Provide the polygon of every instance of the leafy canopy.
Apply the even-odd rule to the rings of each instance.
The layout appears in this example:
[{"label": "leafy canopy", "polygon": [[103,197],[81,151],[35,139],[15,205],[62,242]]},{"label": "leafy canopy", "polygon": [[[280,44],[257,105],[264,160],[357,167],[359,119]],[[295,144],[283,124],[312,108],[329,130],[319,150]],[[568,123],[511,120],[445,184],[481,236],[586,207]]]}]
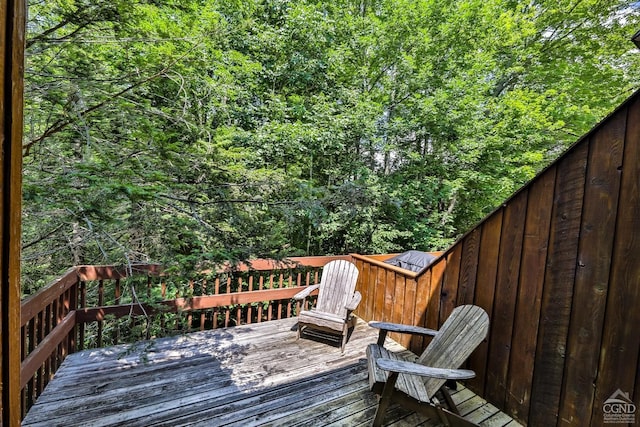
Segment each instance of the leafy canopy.
[{"label": "leafy canopy", "polygon": [[243,258],[362,252],[366,253],[442,249],[532,177],[637,87],[639,58],[628,39],[638,27],[638,9],[620,0],[536,0],[525,3],[511,0],[379,0],[297,1],[275,0],[222,1],[206,0],[32,0],[28,29],[25,105],[23,260],[25,292],[30,292],[71,264],[158,261],[183,269]]}]

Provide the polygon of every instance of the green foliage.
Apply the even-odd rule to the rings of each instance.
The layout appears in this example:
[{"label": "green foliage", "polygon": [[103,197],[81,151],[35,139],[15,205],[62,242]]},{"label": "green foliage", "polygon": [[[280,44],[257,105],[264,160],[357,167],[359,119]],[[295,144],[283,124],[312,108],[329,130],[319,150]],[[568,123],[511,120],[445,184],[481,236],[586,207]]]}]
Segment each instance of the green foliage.
[{"label": "green foliage", "polygon": [[26,70],[23,251],[24,293],[30,293],[71,264],[158,261],[184,272],[229,260],[354,252],[367,253],[443,249],[539,171],[637,87],[639,58],[628,40],[639,24],[638,9],[622,1],[599,0],[515,2],[511,0],[344,0],[328,2],[271,0],[74,1],[61,0],[31,3]]}]

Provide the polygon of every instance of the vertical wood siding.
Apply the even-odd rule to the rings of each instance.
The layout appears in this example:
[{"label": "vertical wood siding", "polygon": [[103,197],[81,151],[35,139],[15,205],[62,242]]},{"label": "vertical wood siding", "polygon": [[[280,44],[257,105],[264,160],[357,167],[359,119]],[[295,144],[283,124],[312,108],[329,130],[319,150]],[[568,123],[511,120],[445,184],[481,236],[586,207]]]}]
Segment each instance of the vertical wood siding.
[{"label": "vertical wood siding", "polygon": [[[403,322],[437,329],[455,306],[468,303],[479,305],[487,311],[491,319],[490,335],[469,359],[467,366],[478,374],[468,385],[488,400],[528,425],[600,425],[604,424],[603,403],[618,389],[630,395],[636,406],[640,408],[640,332],[640,145],[640,96],[636,94],[572,147],[560,158],[463,237],[421,274],[402,274],[379,263],[384,257],[353,256],[362,274],[358,287],[364,298],[357,314],[368,320]],[[393,336],[403,344],[418,352],[427,344],[420,339]],[[636,422],[640,421],[640,413],[636,412]]]}]

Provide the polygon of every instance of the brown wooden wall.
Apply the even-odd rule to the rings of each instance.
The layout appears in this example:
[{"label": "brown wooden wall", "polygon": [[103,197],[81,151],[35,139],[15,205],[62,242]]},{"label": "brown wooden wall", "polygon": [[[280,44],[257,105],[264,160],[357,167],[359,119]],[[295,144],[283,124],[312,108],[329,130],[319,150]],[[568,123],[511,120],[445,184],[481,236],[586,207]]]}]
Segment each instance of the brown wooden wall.
[{"label": "brown wooden wall", "polygon": [[[358,287],[364,297],[357,314],[365,319],[401,322],[437,328],[456,305],[472,303],[483,307],[492,319],[489,337],[470,358],[469,365],[478,375],[468,385],[488,400],[521,421],[533,426],[572,425],[603,425],[603,404],[617,389],[629,393],[636,407],[640,408],[640,184],[640,95],[637,93],[498,209],[465,235],[424,273],[414,277],[405,277],[360,257],[354,257],[362,273]],[[423,343],[415,340],[402,342],[416,352],[422,349]],[[635,412],[636,422],[640,422],[640,413]]]}]

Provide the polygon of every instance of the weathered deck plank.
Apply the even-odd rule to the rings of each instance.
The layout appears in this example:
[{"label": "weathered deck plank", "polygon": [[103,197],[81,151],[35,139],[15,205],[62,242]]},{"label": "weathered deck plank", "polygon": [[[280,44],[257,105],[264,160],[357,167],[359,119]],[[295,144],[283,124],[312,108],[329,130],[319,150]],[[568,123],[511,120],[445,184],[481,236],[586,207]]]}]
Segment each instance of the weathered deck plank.
[{"label": "weathered deck plank", "polygon": [[[124,345],[77,353],[68,357],[24,420],[22,426],[174,426],[263,425],[268,426],[371,425],[377,402],[375,396],[369,392],[364,351],[368,344],[377,341],[377,330],[369,328],[364,322],[359,321],[342,355],[338,345],[311,338],[296,339],[294,318],[233,328],[199,332],[171,338],[165,338],[132,346]],[[511,419],[500,417],[497,409],[466,389],[462,388],[452,395],[463,411],[476,421],[493,425],[506,424]],[[393,407],[388,411],[387,424],[395,426],[435,426],[439,424],[399,407]],[[388,343],[398,350],[402,348],[395,343]]]}]

